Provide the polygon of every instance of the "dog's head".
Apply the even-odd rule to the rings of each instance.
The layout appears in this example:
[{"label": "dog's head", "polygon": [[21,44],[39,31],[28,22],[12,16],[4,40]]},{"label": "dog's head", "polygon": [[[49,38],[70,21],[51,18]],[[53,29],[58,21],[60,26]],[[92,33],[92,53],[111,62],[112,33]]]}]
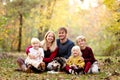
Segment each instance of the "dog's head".
[{"label": "dog's head", "polygon": [[47,68],[49,70],[59,71],[61,65],[60,64],[57,60],[53,60],[52,62],[48,63]]},{"label": "dog's head", "polygon": [[66,59],[62,57],[57,57],[53,59],[53,61],[48,64],[47,69],[50,70],[59,71],[59,70],[64,68],[66,64]]}]

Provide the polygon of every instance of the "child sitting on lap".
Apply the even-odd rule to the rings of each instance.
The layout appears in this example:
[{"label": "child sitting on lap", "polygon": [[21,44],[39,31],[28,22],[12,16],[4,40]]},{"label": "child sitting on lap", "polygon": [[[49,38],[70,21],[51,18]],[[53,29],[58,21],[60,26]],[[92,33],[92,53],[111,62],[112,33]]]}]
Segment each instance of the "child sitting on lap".
[{"label": "child sitting on lap", "polygon": [[79,46],[73,46],[72,50],[71,51],[72,55],[68,58],[66,67],[66,71],[67,69],[69,73],[74,74],[81,74],[79,73],[83,72],[84,68],[83,70],[85,64],[84,59],[83,59],[81,51]]},{"label": "child sitting on lap", "polygon": [[26,59],[25,60],[25,64],[29,67],[27,68],[29,69],[25,70],[29,72],[30,71],[30,67],[28,66],[32,66],[39,70],[44,71],[45,69],[45,63],[43,61],[44,56],[44,52],[42,48],[38,48],[40,47],[40,43],[39,39],[35,38],[32,38],[31,41],[32,48],[29,49],[29,53]]}]

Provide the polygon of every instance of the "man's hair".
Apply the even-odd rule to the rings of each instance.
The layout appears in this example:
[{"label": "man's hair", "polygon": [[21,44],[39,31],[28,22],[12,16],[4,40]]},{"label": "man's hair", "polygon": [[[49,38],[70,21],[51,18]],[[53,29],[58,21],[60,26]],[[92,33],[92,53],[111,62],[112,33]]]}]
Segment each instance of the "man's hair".
[{"label": "man's hair", "polygon": [[67,29],[64,27],[60,27],[58,30],[58,31],[62,30],[66,31],[64,32],[67,33]]}]

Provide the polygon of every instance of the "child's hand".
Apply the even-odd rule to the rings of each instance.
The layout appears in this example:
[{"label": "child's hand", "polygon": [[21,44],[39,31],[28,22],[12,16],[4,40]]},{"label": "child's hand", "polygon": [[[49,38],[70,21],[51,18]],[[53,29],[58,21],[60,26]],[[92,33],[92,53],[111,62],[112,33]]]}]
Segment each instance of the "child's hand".
[{"label": "child's hand", "polygon": [[30,57],[31,59],[35,59],[37,57],[32,55]]},{"label": "child's hand", "polygon": [[72,64],[71,67],[75,69],[79,69],[78,68],[75,64]]},{"label": "child's hand", "polygon": [[30,59],[35,59],[37,57],[35,56],[30,53],[28,54],[30,55],[28,55]]},{"label": "child's hand", "polygon": [[41,53],[39,52],[37,52],[37,57],[40,57],[41,55]]}]

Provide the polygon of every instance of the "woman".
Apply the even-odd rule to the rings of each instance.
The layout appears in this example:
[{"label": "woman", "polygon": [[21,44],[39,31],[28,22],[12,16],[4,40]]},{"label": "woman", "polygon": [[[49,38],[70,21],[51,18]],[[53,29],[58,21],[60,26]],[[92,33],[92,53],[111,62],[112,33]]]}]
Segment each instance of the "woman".
[{"label": "woman", "polygon": [[[48,66],[46,65],[54,59],[52,58],[55,58],[58,51],[58,47],[57,46],[54,32],[50,31],[49,31],[45,34],[44,39],[41,43],[41,45],[44,51],[44,56],[43,61],[45,62],[46,66]],[[17,61],[20,67],[21,68],[26,68],[24,63],[23,59],[19,58]],[[33,46],[30,46],[26,48],[26,54],[30,53],[29,52],[29,49]],[[37,71],[33,68],[32,69],[33,71]],[[23,70],[25,69],[21,69]]]},{"label": "woman", "polygon": [[41,43],[44,51],[44,57],[46,57],[42,60],[46,63],[46,65],[54,59],[52,58],[55,58],[58,51],[58,47],[57,46],[54,32],[50,31],[49,31],[45,34],[44,39]]}]

